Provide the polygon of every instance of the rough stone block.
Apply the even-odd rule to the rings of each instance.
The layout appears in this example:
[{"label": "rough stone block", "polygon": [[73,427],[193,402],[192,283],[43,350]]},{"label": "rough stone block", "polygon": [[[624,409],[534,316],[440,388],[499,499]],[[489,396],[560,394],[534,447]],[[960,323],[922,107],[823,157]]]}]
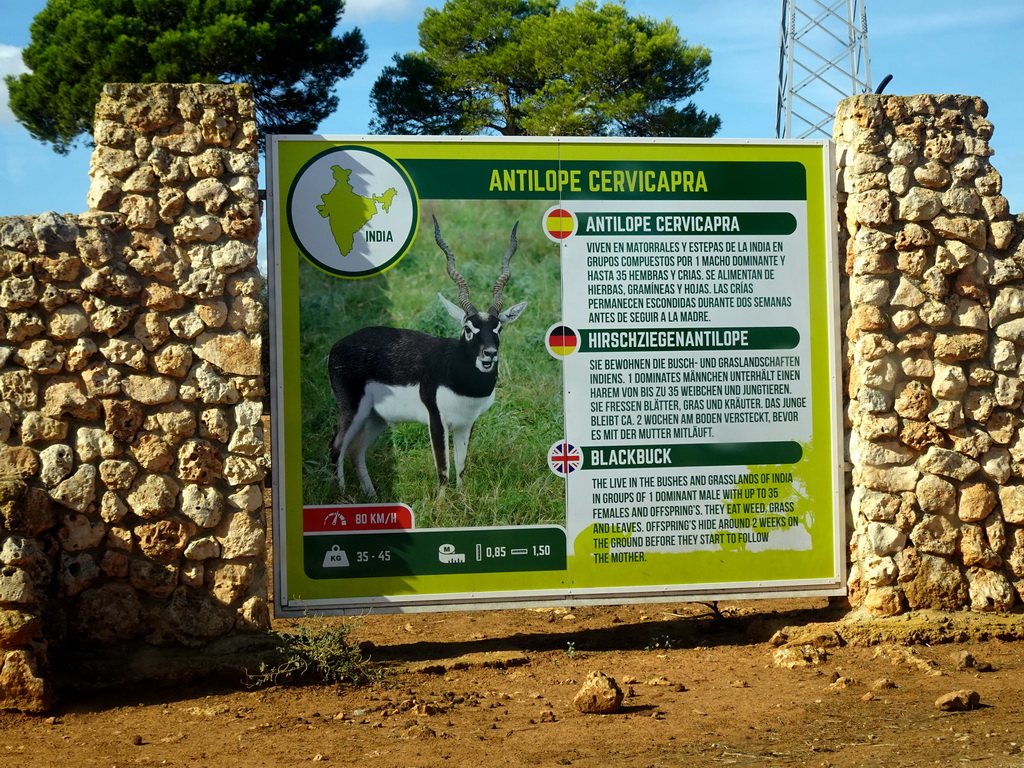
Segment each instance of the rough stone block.
[{"label": "rough stone block", "polygon": [[965,480],[979,469],[979,464],[969,457],[951,450],[940,448],[936,446],[930,446],[920,463],[921,469],[926,471],[960,480]]},{"label": "rough stone block", "polygon": [[0,670],[0,709],[13,709],[28,713],[42,713],[48,711],[56,701],[56,695],[50,682],[40,668],[37,657],[33,652],[22,650],[12,650],[2,656]]},{"label": "rough stone block", "polygon": [[598,671],[590,673],[583,685],[574,697],[573,704],[580,712],[595,714],[612,714],[618,712],[621,708],[624,695],[614,679]]}]

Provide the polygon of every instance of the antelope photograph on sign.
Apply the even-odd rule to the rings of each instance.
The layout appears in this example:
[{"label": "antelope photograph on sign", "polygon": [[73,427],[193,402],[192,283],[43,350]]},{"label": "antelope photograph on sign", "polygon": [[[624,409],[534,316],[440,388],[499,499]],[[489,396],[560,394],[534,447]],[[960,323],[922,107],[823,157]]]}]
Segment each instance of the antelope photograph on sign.
[{"label": "antelope photograph on sign", "polygon": [[797,595],[844,593],[842,490],[832,145],[816,141],[730,142],[721,141],[270,136],[267,143],[272,355],[276,610],[287,615]]},{"label": "antelope photograph on sign", "polygon": [[[494,403],[494,390],[497,379],[499,334],[503,326],[516,320],[527,305],[524,301],[502,312],[502,291],[509,278],[509,262],[516,249],[515,225],[501,265],[503,269],[494,286],[490,307],[482,313],[472,305],[465,279],[456,271],[454,254],[441,235],[436,217],[434,224],[435,241],[447,258],[447,272],[458,289],[458,306],[439,294],[440,302],[462,331],[457,338],[439,338],[420,331],[379,326],[363,328],[335,343],[328,359],[329,378],[339,408],[338,429],[332,445],[340,489],[344,492],[344,459],[351,455],[363,492],[370,497],[377,497],[366,467],[366,450],[389,424],[416,422],[427,425],[438,481],[443,486],[451,479],[461,487],[467,448],[475,421]],[[449,466],[449,431],[451,438],[454,473]]]}]

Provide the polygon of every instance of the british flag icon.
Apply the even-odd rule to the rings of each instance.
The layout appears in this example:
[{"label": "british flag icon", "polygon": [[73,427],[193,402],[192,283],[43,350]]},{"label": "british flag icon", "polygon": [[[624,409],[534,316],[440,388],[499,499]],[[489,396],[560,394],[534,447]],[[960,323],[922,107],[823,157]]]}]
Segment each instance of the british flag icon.
[{"label": "british flag icon", "polygon": [[563,440],[553,444],[549,450],[548,463],[552,472],[559,476],[564,477],[579,468],[582,463],[582,454],[580,449]]}]

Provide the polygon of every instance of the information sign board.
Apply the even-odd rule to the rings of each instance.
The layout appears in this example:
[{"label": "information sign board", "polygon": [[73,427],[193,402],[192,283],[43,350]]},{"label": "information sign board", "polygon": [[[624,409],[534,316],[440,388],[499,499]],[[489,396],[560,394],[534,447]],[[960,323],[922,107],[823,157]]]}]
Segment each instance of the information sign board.
[{"label": "information sign board", "polygon": [[833,161],[829,142],[271,136],[268,140],[268,207],[274,374],[275,593],[280,614],[520,605],[843,593],[843,537]]}]

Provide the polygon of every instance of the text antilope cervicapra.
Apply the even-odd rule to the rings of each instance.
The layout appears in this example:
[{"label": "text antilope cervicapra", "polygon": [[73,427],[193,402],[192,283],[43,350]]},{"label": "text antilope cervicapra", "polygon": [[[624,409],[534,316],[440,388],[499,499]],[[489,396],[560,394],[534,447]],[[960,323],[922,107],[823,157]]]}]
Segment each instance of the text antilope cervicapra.
[{"label": "text antilope cervicapra", "polygon": [[461,485],[470,435],[475,421],[492,405],[498,370],[499,335],[503,325],[517,319],[526,307],[525,301],[502,311],[503,290],[510,277],[509,262],[517,247],[515,224],[488,309],[480,313],[470,301],[467,283],[455,266],[455,256],[442,237],[435,217],[434,224],[435,241],[447,258],[447,272],[458,289],[457,306],[438,294],[443,306],[463,328],[458,338],[439,338],[419,331],[378,326],[364,328],[338,341],[330,352],[328,364],[329,377],[339,410],[338,430],[332,445],[339,484],[344,491],[344,456],[351,456],[364,492],[373,498],[377,495],[366,468],[365,453],[373,441],[390,424],[409,421],[427,424],[439,483],[444,484],[449,480],[448,437],[452,436],[456,483]]}]

